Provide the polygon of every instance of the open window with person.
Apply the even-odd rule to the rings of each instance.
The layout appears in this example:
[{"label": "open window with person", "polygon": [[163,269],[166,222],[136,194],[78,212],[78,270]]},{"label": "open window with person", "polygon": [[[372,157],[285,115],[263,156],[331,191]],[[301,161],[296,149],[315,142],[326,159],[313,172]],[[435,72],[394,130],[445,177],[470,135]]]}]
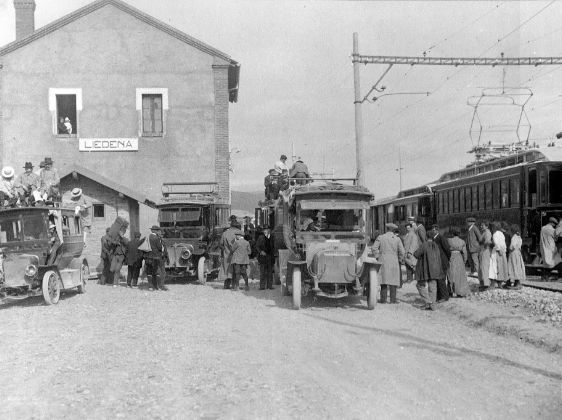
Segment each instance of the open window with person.
[{"label": "open window with person", "polygon": [[57,134],[62,135],[77,136],[78,130],[77,114],[76,99],[76,95],[72,94],[60,94],[56,96],[56,100],[57,112],[56,110],[58,124],[57,125]]}]

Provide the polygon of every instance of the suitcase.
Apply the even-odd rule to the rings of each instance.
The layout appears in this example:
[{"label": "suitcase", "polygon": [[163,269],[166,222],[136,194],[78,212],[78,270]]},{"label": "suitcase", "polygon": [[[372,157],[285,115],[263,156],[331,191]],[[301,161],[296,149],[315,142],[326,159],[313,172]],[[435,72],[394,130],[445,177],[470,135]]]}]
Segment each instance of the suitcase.
[{"label": "suitcase", "polygon": [[118,241],[118,236],[124,236],[129,225],[129,222],[123,218],[119,216],[118,216],[111,226],[109,231],[107,234],[114,243],[117,239]]}]

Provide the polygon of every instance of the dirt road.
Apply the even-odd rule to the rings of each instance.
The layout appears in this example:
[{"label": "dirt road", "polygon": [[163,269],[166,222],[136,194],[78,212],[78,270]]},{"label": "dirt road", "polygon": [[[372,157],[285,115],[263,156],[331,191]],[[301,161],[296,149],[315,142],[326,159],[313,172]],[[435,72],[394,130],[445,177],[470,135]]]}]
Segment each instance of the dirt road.
[{"label": "dirt road", "polygon": [[0,306],[1,419],[199,419],[364,419],[368,418],[495,419],[559,419],[562,412],[562,354],[545,351],[510,337],[502,337],[469,327],[445,311],[422,311],[409,304],[378,305],[376,311],[368,311],[363,297],[336,301],[319,300],[314,306],[304,299],[302,311],[291,311],[289,298],[280,297],[280,291],[258,291],[254,282],[250,292],[230,292],[213,283],[202,286],[191,284],[171,284],[169,293],[91,285],[85,295],[66,294],[57,306],[45,307],[40,299]]}]

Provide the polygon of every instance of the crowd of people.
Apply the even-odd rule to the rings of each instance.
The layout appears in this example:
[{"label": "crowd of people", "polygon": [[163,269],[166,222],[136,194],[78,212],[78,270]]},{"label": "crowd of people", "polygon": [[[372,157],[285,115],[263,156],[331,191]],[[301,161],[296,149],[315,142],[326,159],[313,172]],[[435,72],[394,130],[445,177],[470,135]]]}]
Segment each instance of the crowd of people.
[{"label": "crowd of people", "polygon": [[295,184],[304,185],[311,181],[307,165],[303,163],[302,158],[298,157],[290,170],[286,165],[287,158],[285,155],[281,155],[280,160],[275,164],[273,168],[269,170],[269,174],[264,178],[265,194],[266,200],[275,200],[279,197],[279,193],[288,189],[291,184]]},{"label": "crowd of people", "polygon": [[[504,222],[481,221],[479,229],[474,218],[470,217],[466,220],[468,233],[466,242],[460,237],[461,231],[457,226],[450,229],[450,238],[445,238],[436,223],[427,232],[422,224],[417,224],[415,217],[409,217],[406,226],[406,235],[401,238],[398,234],[398,226],[392,223],[385,224],[387,231],[376,239],[371,249],[374,255],[382,264],[380,273],[381,289],[380,303],[386,303],[390,291],[390,303],[397,303],[396,291],[404,282],[409,283],[415,280],[418,291],[423,301],[425,309],[434,310],[451,297],[462,298],[471,293],[466,267],[469,263],[471,274],[478,278],[481,291],[496,288],[521,289],[521,282],[525,280],[525,267],[521,251],[522,241],[519,227],[515,225],[509,226]],[[544,257],[545,267],[549,270],[562,263],[562,259],[556,250],[555,239],[558,235],[562,235],[562,224],[552,217],[550,222],[541,230],[541,252]],[[406,281],[402,277],[401,264],[406,267]]]}]

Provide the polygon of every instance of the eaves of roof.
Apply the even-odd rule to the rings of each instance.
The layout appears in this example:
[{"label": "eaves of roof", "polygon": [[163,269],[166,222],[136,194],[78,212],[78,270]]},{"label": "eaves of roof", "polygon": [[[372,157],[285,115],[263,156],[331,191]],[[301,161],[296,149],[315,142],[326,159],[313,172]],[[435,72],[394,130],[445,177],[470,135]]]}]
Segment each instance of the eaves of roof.
[{"label": "eaves of roof", "polygon": [[75,163],[66,166],[58,172],[61,179],[72,174],[74,172],[82,175],[96,182],[114,190],[137,201],[150,207],[154,208],[155,203],[142,194],[120,184],[95,172]]}]

